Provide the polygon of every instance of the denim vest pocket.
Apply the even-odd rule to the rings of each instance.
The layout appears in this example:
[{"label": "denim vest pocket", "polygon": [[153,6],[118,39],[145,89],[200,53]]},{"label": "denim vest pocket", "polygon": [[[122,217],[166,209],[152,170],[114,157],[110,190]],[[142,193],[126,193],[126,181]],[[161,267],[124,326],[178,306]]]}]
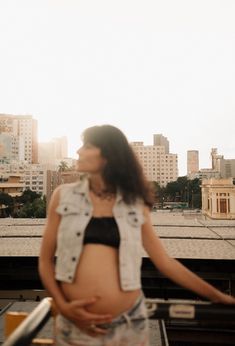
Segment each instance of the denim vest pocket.
[{"label": "denim vest pocket", "polygon": [[80,213],[79,209],[76,205],[67,203],[62,203],[64,204],[61,204],[57,207],[56,212],[61,215],[64,216],[74,214],[78,214]]},{"label": "denim vest pocket", "polygon": [[79,228],[81,221],[82,221],[80,216],[81,212],[77,205],[72,204],[68,203],[62,203],[57,207],[56,212],[62,216],[59,228],[59,230],[70,229],[71,231]]},{"label": "denim vest pocket", "polygon": [[143,222],[142,223],[142,219],[140,213],[137,212],[133,210],[134,211],[128,211],[126,217],[129,224],[133,227],[137,228],[141,226]]},{"label": "denim vest pocket", "polygon": [[133,233],[132,238],[133,240],[140,241],[141,237],[141,227],[143,223],[143,217],[139,211],[137,210],[128,210],[126,216],[127,224],[130,228]]}]

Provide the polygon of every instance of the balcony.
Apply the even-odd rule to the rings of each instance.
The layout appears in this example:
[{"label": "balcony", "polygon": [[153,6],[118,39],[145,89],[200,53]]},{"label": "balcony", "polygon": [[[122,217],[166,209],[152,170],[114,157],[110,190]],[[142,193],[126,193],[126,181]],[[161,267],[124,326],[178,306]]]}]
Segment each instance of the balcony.
[{"label": "balcony", "polygon": [[[145,253],[143,253],[142,276],[142,282],[144,293],[148,299],[154,299],[158,304],[157,313],[151,317],[150,325],[151,333],[151,346],[164,345],[174,346],[235,345],[234,332],[235,321],[233,308],[222,306],[216,306],[207,302],[203,302],[194,294],[176,285],[159,273]],[[182,212],[167,212],[161,213],[157,212],[153,215],[153,225],[171,256],[176,258],[193,271],[223,291],[235,295],[235,275],[234,271],[235,263],[235,220],[208,220],[198,213],[186,214]],[[5,313],[10,311],[25,311],[30,312],[38,306],[46,296],[37,273],[37,265],[40,242],[45,219],[1,219],[0,234],[1,239],[0,248],[0,306],[1,310],[0,323],[0,345],[3,340],[3,321]],[[185,311],[189,313],[193,308],[196,312],[193,319],[183,315],[179,318],[169,316],[170,307],[171,303],[182,305],[196,306]],[[37,337],[52,337],[48,331],[51,319],[49,318]],[[176,315],[180,311],[176,310]]]}]

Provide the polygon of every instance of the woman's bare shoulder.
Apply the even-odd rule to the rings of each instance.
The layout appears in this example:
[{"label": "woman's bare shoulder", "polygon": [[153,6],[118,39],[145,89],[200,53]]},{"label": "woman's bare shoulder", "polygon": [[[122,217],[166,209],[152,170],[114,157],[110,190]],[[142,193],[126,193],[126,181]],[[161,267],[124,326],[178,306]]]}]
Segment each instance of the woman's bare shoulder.
[{"label": "woman's bare shoulder", "polygon": [[150,209],[147,205],[143,205],[143,213],[144,217],[150,217]]},{"label": "woman's bare shoulder", "polygon": [[50,214],[55,212],[57,207],[58,207],[60,201],[61,191],[63,187],[61,186],[63,185],[58,185],[60,186],[57,186],[54,190],[52,194],[49,202],[48,215],[50,215]]}]

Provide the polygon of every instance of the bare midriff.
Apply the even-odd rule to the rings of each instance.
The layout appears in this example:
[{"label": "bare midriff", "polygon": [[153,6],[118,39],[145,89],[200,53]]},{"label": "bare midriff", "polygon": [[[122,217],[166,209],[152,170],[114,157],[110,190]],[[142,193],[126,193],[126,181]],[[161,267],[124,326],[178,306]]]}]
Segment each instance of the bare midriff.
[{"label": "bare midriff", "polygon": [[70,301],[82,298],[87,298],[97,296],[98,300],[87,308],[90,312],[105,314],[108,313],[114,317],[131,308],[140,294],[141,290],[123,291],[120,286],[118,253],[118,249],[109,246],[98,244],[86,244],[83,249],[76,271],[73,283],[69,283],[61,282],[61,288],[66,298]]}]

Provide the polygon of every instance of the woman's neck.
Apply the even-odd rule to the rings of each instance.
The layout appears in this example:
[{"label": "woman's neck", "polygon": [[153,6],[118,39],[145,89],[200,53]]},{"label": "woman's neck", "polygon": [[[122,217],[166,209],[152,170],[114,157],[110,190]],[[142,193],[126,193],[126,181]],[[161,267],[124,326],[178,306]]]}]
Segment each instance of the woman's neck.
[{"label": "woman's neck", "polygon": [[93,175],[89,177],[89,184],[91,191],[92,189],[99,190],[106,190],[107,188],[107,187],[104,181],[100,175],[99,176],[95,175]]},{"label": "woman's neck", "polygon": [[100,176],[98,178],[97,176],[95,177],[93,176],[89,178],[89,187],[91,192],[97,197],[101,199],[111,199],[115,195],[115,191],[107,186],[103,180]]}]

